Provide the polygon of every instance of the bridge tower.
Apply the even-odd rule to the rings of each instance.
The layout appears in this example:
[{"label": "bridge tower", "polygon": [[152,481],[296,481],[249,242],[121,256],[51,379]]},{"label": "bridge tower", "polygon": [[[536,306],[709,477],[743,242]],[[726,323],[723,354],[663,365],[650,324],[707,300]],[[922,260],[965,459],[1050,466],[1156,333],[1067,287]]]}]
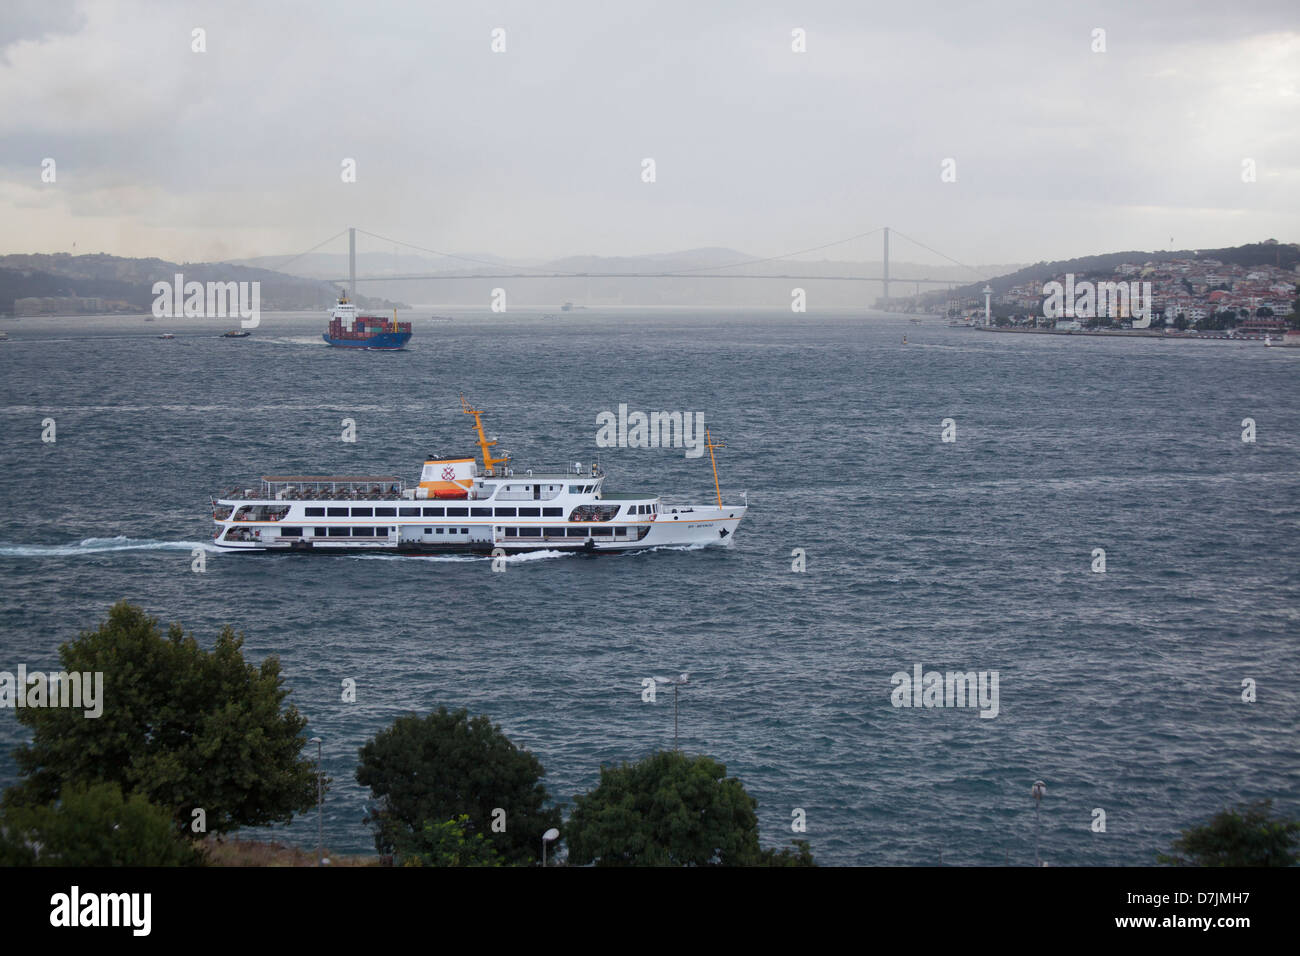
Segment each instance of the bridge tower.
[{"label": "bridge tower", "polygon": [[883,296],[885,300],[889,300],[889,289],[890,285],[889,270],[889,227],[884,227],[883,232]]},{"label": "bridge tower", "polygon": [[355,275],[356,271],[355,262],[355,227],[349,227],[349,300],[354,303],[356,302],[355,283]]}]

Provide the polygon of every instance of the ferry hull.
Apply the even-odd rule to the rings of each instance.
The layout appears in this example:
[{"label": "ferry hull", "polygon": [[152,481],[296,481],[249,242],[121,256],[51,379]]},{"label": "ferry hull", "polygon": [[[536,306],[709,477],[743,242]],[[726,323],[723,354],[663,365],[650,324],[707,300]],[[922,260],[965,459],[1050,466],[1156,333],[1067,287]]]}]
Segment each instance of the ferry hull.
[{"label": "ferry hull", "polygon": [[319,538],[314,540],[214,541],[214,545],[223,552],[280,553],[335,555],[384,553],[405,556],[462,555],[485,556],[501,553],[509,555],[540,552],[595,554],[642,551],[654,548],[732,547],[738,527],[748,508],[744,505],[728,507],[689,507],[660,514],[643,537],[625,540],[592,536],[576,538],[550,539],[528,542],[495,534],[491,526],[474,526],[474,539],[461,543],[408,541],[399,537],[359,544],[354,540]]}]

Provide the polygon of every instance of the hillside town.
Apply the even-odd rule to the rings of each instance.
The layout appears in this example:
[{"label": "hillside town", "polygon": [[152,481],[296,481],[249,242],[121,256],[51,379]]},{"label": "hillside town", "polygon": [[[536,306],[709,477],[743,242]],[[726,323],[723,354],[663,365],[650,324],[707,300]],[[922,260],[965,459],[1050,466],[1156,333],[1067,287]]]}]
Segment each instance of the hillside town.
[{"label": "hillside town", "polygon": [[[1295,327],[1297,272],[1270,265],[1241,266],[1210,258],[1195,257],[1120,264],[1110,272],[1092,272],[1072,276],[1069,284],[1089,282],[1098,286],[1105,283],[1150,284],[1150,329],[1223,333],[1228,337],[1280,335]],[[989,297],[989,324],[1072,330],[1143,327],[1126,308],[1113,315],[1065,317],[1051,315],[1045,307],[1047,281],[1034,280],[1020,283]],[[959,324],[983,324],[986,303],[982,296],[950,300],[937,309]],[[1068,276],[1060,275],[1048,280],[1064,283]]]}]

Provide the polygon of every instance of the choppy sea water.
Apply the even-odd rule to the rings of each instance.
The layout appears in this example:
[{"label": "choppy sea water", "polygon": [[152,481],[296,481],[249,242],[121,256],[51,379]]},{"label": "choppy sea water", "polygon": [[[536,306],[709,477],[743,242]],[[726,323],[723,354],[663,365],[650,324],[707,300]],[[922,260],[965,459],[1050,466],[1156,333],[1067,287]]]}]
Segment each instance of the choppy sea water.
[{"label": "choppy sea water", "polygon": [[[266,315],[250,340],[221,340],[219,323],[108,318],[5,321],[0,366],[0,669],[56,667],[56,645],[97,624],[123,596],[210,642],[226,622],[247,634],[246,656],[279,655],[293,700],[325,743],[327,844],[342,853],[372,850],[354,771],[358,746],[400,714],[445,705],[487,714],[543,761],[550,791],[563,804],[597,783],[600,764],[635,759],[673,743],[672,689],[644,704],[641,678],[690,672],[680,696],[680,746],[720,758],[756,798],[764,845],[791,839],[792,810],[803,808],[814,855],[825,864],[991,865],[1034,861],[1033,780],[1047,782],[1040,820],[1042,856],[1055,865],[1147,864],[1183,829],[1231,802],[1269,796],[1294,815],[1300,808],[1300,535],[1300,351],[1250,345],[993,334],[877,316],[591,311],[561,316],[463,314],[452,324],[418,319],[411,350],[399,353],[346,352],[322,345],[320,316]],[[396,473],[415,477],[424,455],[474,452],[456,394],[465,392],[518,464],[592,460],[601,410],[700,411],[727,447],[717,461],[725,499],[747,489],[751,510],[732,548],[514,559],[498,574],[487,559],[215,555],[195,574],[190,551],[210,540],[208,494],[272,473]],[[712,498],[709,462],[678,449],[600,449],[610,488]],[[894,708],[892,674],[923,669],[999,672],[999,711]],[[25,733],[11,713],[0,713],[0,786],[17,779],[11,751]],[[314,813],[277,834],[300,844],[315,843]],[[357,680],[357,703],[341,702],[343,679]],[[56,419],[57,442],[42,443],[42,419]],[[355,419],[357,442],[341,442],[342,418]],[[1256,420],[1257,442],[1240,440],[1245,417]],[[956,422],[956,442],[941,442],[942,419]],[[1106,550],[1106,573],[1092,572],[1094,548]],[[791,571],[794,548],[806,551],[806,572]],[[1095,807],[1106,811],[1106,833],[1092,832]],[[1258,701],[1241,701],[1245,679],[1256,681]]]}]

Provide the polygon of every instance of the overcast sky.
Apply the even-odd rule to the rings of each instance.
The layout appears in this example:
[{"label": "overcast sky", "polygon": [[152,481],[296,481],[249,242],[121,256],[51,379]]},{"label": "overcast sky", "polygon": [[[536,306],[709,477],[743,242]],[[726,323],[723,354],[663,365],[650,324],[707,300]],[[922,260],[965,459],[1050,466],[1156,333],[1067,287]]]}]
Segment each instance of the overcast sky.
[{"label": "overcast sky", "polygon": [[[435,249],[534,258],[577,254],[626,255],[723,245],[762,257],[810,247],[888,225],[964,263],[1025,262],[1118,250],[1220,246],[1264,239],[1300,240],[1300,21],[1294,1],[1061,3],[625,2],[174,2],[2,0],[0,15],[0,253],[73,251],[192,260],[298,253],[350,225]],[[879,234],[819,253],[837,259],[879,257]],[[898,239],[893,256],[919,262],[940,261]],[[57,182],[41,182],[43,159],[55,159]],[[356,183],[341,181],[343,159],[356,160]],[[194,28],[206,30],[206,53],[192,52]],[[806,30],[806,53],[791,50],[794,29]],[[644,158],[655,160],[655,183],[641,181]],[[493,29],[504,29],[506,52],[492,52]],[[955,160],[956,182],[940,181],[946,158]],[[1093,52],[1095,28],[1105,29],[1105,52]],[[1256,182],[1242,182],[1246,159],[1254,160]]]}]

